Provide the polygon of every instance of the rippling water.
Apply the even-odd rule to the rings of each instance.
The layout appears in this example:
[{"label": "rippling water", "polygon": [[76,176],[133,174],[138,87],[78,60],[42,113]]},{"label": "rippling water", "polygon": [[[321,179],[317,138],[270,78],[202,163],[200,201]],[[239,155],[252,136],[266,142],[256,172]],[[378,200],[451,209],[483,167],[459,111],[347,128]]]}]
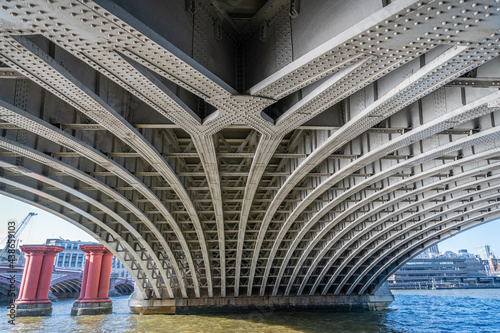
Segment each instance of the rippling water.
[{"label": "rippling water", "polygon": [[487,290],[442,290],[394,291],[396,300],[388,310],[379,312],[302,313],[264,313],[256,312],[248,314],[179,316],[159,315],[145,316],[130,314],[127,303],[128,297],[113,297],[114,309],[112,315],[72,317],[69,315],[73,300],[57,302],[53,304],[53,315],[49,317],[27,318],[17,318],[16,326],[8,325],[6,317],[0,324],[0,331],[23,332],[104,332],[250,332],[433,332],[500,332],[500,289],[491,289]]}]

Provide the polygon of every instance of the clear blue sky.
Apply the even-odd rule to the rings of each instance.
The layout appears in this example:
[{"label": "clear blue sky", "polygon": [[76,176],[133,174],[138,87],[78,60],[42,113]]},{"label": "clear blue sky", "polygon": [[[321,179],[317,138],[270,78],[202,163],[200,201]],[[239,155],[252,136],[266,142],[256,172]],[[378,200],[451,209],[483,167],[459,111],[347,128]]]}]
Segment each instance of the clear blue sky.
[{"label": "clear blue sky", "polygon": [[[20,237],[23,241],[23,244],[36,244],[44,243],[47,238],[55,238],[60,237],[72,240],[95,241],[95,239],[80,229],[66,221],[35,207],[2,195],[0,195],[0,240],[6,236],[7,230],[7,222],[14,219],[19,223],[26,217],[29,212],[36,212],[38,214],[24,231]],[[460,249],[466,249],[471,253],[477,254],[476,247],[486,244],[491,245],[496,251],[497,257],[500,256],[500,219],[487,223],[461,233],[438,244],[441,251],[445,251],[449,250],[456,252]]]}]

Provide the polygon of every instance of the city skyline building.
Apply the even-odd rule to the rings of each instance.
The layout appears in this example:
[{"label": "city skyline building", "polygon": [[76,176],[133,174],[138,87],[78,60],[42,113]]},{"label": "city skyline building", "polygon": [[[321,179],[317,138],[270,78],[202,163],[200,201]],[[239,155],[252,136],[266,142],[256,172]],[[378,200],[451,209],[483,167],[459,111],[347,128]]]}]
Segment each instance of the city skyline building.
[{"label": "city skyline building", "polygon": [[435,257],[436,256],[440,254],[438,244],[435,244],[428,248],[418,255],[417,254],[416,258],[422,258],[422,259]]},{"label": "city skyline building", "polygon": [[497,259],[483,260],[477,255],[469,253],[467,249],[462,249],[455,253],[451,251],[447,251],[440,253],[431,252],[437,250],[429,248],[418,256],[409,261],[388,279],[390,289],[427,289],[445,285],[453,284],[466,285],[470,283],[477,283],[479,278],[495,275],[497,264]]},{"label": "city skyline building", "polygon": [[486,260],[490,259],[491,258],[495,258],[494,249],[489,245],[485,244],[476,248],[477,251],[481,259]]}]

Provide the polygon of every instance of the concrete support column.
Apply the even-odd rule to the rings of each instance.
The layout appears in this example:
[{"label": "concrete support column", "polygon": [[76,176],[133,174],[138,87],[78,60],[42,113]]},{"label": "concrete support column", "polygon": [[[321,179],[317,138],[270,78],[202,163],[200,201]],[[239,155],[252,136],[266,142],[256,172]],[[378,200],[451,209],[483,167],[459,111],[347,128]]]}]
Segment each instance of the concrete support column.
[{"label": "concrete support column", "polygon": [[27,259],[20,289],[19,298],[15,301],[16,312],[16,316],[46,316],[51,314],[52,310],[52,305],[48,298],[53,265],[54,259],[56,254],[65,250],[61,247],[42,245],[29,245],[21,247],[21,250],[27,254]]},{"label": "concrete support column", "polygon": [[[108,291],[111,271],[112,253],[102,245],[84,245],[79,248],[86,253],[86,259],[84,271],[84,275],[82,281],[82,287],[79,299],[75,302],[71,311],[71,315],[91,315],[111,313],[112,309],[112,303],[108,296]],[[103,291],[104,287],[107,291]]]}]

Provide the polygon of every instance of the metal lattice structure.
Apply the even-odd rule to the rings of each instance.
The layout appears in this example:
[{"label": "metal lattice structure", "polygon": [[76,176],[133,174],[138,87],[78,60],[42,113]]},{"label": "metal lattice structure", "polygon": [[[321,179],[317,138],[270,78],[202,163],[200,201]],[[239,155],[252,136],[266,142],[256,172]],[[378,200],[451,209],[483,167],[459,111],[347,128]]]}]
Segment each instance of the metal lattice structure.
[{"label": "metal lattice structure", "polygon": [[299,1],[295,0],[243,1],[216,0],[134,1],[120,0],[4,0],[0,2],[0,192],[49,211],[92,234],[118,257],[131,273],[144,297],[169,298],[282,295],[344,295],[374,293],[391,273],[426,247],[498,216],[500,181],[500,60],[500,6],[498,0]]}]

